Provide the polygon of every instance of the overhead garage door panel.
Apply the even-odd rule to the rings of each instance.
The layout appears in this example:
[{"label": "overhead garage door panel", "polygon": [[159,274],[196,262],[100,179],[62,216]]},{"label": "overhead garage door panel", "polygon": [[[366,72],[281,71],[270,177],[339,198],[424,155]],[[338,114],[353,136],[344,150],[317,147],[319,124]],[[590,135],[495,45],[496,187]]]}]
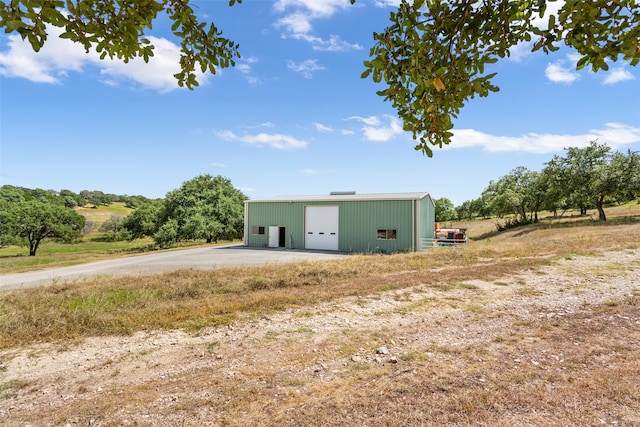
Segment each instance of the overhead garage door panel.
[{"label": "overhead garage door panel", "polygon": [[305,206],[305,249],[328,250],[338,251],[339,206]]}]

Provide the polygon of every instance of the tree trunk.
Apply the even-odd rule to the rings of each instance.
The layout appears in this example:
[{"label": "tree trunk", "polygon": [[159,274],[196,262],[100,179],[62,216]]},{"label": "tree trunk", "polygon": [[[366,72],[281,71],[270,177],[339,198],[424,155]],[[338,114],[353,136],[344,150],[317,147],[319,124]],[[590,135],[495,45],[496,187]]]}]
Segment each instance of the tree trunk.
[{"label": "tree trunk", "polygon": [[597,202],[597,208],[599,216],[599,220],[604,221],[606,221],[606,216],[603,207],[604,197],[600,197]]},{"label": "tree trunk", "polygon": [[30,241],[29,246],[29,256],[35,256],[38,247],[39,241]]}]

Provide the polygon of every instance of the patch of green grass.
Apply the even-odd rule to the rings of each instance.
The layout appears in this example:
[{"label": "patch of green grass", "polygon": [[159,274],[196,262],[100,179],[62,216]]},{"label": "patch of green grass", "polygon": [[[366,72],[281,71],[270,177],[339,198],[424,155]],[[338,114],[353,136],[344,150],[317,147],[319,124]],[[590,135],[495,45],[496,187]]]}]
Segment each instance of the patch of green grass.
[{"label": "patch of green grass", "polygon": [[533,322],[528,320],[526,320],[520,319],[513,322],[514,326],[525,327],[529,327],[533,325]]},{"label": "patch of green grass", "polygon": [[402,394],[409,393],[413,391],[413,388],[405,385],[403,385],[396,387],[394,390],[395,393]]},{"label": "patch of green grass", "polygon": [[405,353],[404,353],[400,356],[400,360],[407,362],[414,362],[425,361],[429,359],[429,357],[426,353],[426,352],[418,350],[411,350]]},{"label": "patch of green grass", "polygon": [[210,354],[214,354],[215,352],[215,350],[219,344],[219,341],[213,341],[208,343],[207,344],[207,352]]},{"label": "patch of green grass", "polygon": [[429,297],[427,298],[422,298],[411,302],[404,306],[397,309],[396,312],[409,312],[409,313],[413,312],[417,313],[418,312],[425,312],[430,311],[432,307],[437,302],[437,298]]},{"label": "patch of green grass", "polygon": [[525,287],[518,289],[515,293],[520,296],[527,297],[539,296],[543,295],[543,292],[537,289],[530,287]]},{"label": "patch of green grass", "polygon": [[[144,238],[131,241],[103,241],[85,240],[71,244],[45,240],[40,244],[36,256],[28,256],[28,247],[22,247],[12,246],[0,248],[0,274],[19,273],[57,267],[62,267],[146,253],[153,251],[155,252],[177,250],[184,248],[201,246],[203,242],[193,242],[185,244],[177,248],[162,250],[155,248],[151,238]],[[229,243],[220,241],[220,245]]]},{"label": "patch of green grass", "polygon": [[28,247],[19,247],[15,246],[0,248],[0,273],[5,274],[40,270],[47,268],[68,266],[108,259],[116,257],[142,253],[151,250],[151,239],[142,239],[138,240],[118,242],[102,242],[86,241],[70,244],[47,241],[43,241],[39,247],[36,256],[28,256]]},{"label": "patch of green grass", "polygon": [[21,390],[29,384],[27,382],[18,380],[14,380],[4,383],[0,383],[0,400],[8,400],[16,398],[18,395],[19,390]]},{"label": "patch of green grass", "polygon": [[270,280],[264,277],[252,276],[245,280],[245,284],[247,285],[249,289],[253,291],[258,290],[263,290],[272,288],[272,284]]},{"label": "patch of green grass", "polygon": [[478,286],[477,285],[465,282],[463,282],[458,284],[458,287],[462,289],[471,290],[479,290],[482,289]]},{"label": "patch of green grass", "polygon": [[437,284],[430,285],[430,287],[443,292],[447,292],[452,290],[455,289],[455,284],[449,283],[435,283]]},{"label": "patch of green grass", "polygon": [[382,285],[377,288],[377,292],[381,293],[385,293],[391,291],[395,289],[392,285],[386,284]]},{"label": "patch of green grass", "polygon": [[485,310],[485,309],[482,305],[476,304],[470,304],[465,307],[466,310],[477,314],[483,313]]},{"label": "patch of green grass", "polygon": [[265,338],[270,339],[274,339],[281,335],[281,332],[270,330],[265,333]]}]

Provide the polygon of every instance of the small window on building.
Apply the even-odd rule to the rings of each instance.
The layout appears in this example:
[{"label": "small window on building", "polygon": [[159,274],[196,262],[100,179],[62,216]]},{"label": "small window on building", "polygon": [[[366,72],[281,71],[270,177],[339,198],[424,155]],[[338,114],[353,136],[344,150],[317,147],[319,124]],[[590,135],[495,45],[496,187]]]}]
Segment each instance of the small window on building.
[{"label": "small window on building", "polygon": [[380,240],[396,240],[397,238],[397,230],[395,229],[378,229],[377,232],[377,239]]},{"label": "small window on building", "polygon": [[265,227],[263,226],[252,226],[251,230],[251,234],[256,235],[264,235],[265,233]]}]

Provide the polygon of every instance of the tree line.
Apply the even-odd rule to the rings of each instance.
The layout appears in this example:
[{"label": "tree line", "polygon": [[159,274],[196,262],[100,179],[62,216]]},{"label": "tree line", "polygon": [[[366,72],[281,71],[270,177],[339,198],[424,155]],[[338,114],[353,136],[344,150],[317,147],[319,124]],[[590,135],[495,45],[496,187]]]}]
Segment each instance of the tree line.
[{"label": "tree line", "polygon": [[[101,231],[112,233],[114,239],[134,239],[151,237],[156,246],[166,248],[182,242],[203,240],[208,243],[242,238],[244,231],[244,202],[248,198],[232,185],[231,181],[221,176],[202,175],[183,183],[181,187],[168,193],[164,199],[149,199],[142,196],[120,196],[105,194],[99,191],[82,191],[76,194],[68,190],[56,191],[38,189],[34,190],[6,185],[0,188],[0,247],[10,245],[24,245],[29,247],[29,256],[35,256],[42,239],[53,239],[66,242],[79,241],[82,237],[86,219],[76,211],[78,206],[97,206],[120,202],[134,210],[125,217],[113,217],[102,224]],[[436,221],[447,221],[494,217],[504,218],[504,222],[498,225],[499,230],[538,221],[538,213],[543,210],[562,215],[568,209],[578,209],[582,215],[589,209],[597,209],[600,220],[606,220],[605,207],[635,200],[640,196],[640,153],[629,150],[625,153],[613,151],[607,145],[593,141],[583,148],[567,148],[564,156],[555,155],[539,173],[521,166],[495,181],[491,181],[479,197],[455,207],[448,198],[436,199]]]},{"label": "tree line", "polygon": [[81,240],[86,222],[86,218],[77,211],[77,207],[108,205],[119,202],[134,210],[124,218],[114,216],[103,223],[100,231],[113,232],[114,239],[134,239],[152,236],[155,245],[165,248],[184,241],[204,240],[209,243],[224,239],[230,240],[243,237],[244,201],[248,198],[232,185],[230,180],[220,176],[202,175],[184,183],[179,189],[169,192],[164,199],[151,199],[141,196],[118,196],[97,191],[82,191],[77,194],[69,190],[56,191],[18,187],[7,185],[0,187],[0,247],[11,245],[29,246],[29,256],[35,256],[40,243],[46,238],[71,243]]},{"label": "tree line", "polygon": [[605,207],[635,200],[640,196],[640,153],[629,150],[625,153],[614,151],[608,146],[592,140],[585,148],[567,148],[564,156],[555,155],[540,172],[530,170],[521,166],[495,181],[491,181],[479,198],[467,201],[456,207],[446,198],[436,199],[436,219],[440,221],[463,220],[481,217],[486,218],[495,216],[505,219],[504,223],[497,225],[499,230],[538,221],[538,213],[543,210],[562,215],[566,210],[575,209],[586,215],[587,209],[597,209],[599,220],[606,221]]}]

